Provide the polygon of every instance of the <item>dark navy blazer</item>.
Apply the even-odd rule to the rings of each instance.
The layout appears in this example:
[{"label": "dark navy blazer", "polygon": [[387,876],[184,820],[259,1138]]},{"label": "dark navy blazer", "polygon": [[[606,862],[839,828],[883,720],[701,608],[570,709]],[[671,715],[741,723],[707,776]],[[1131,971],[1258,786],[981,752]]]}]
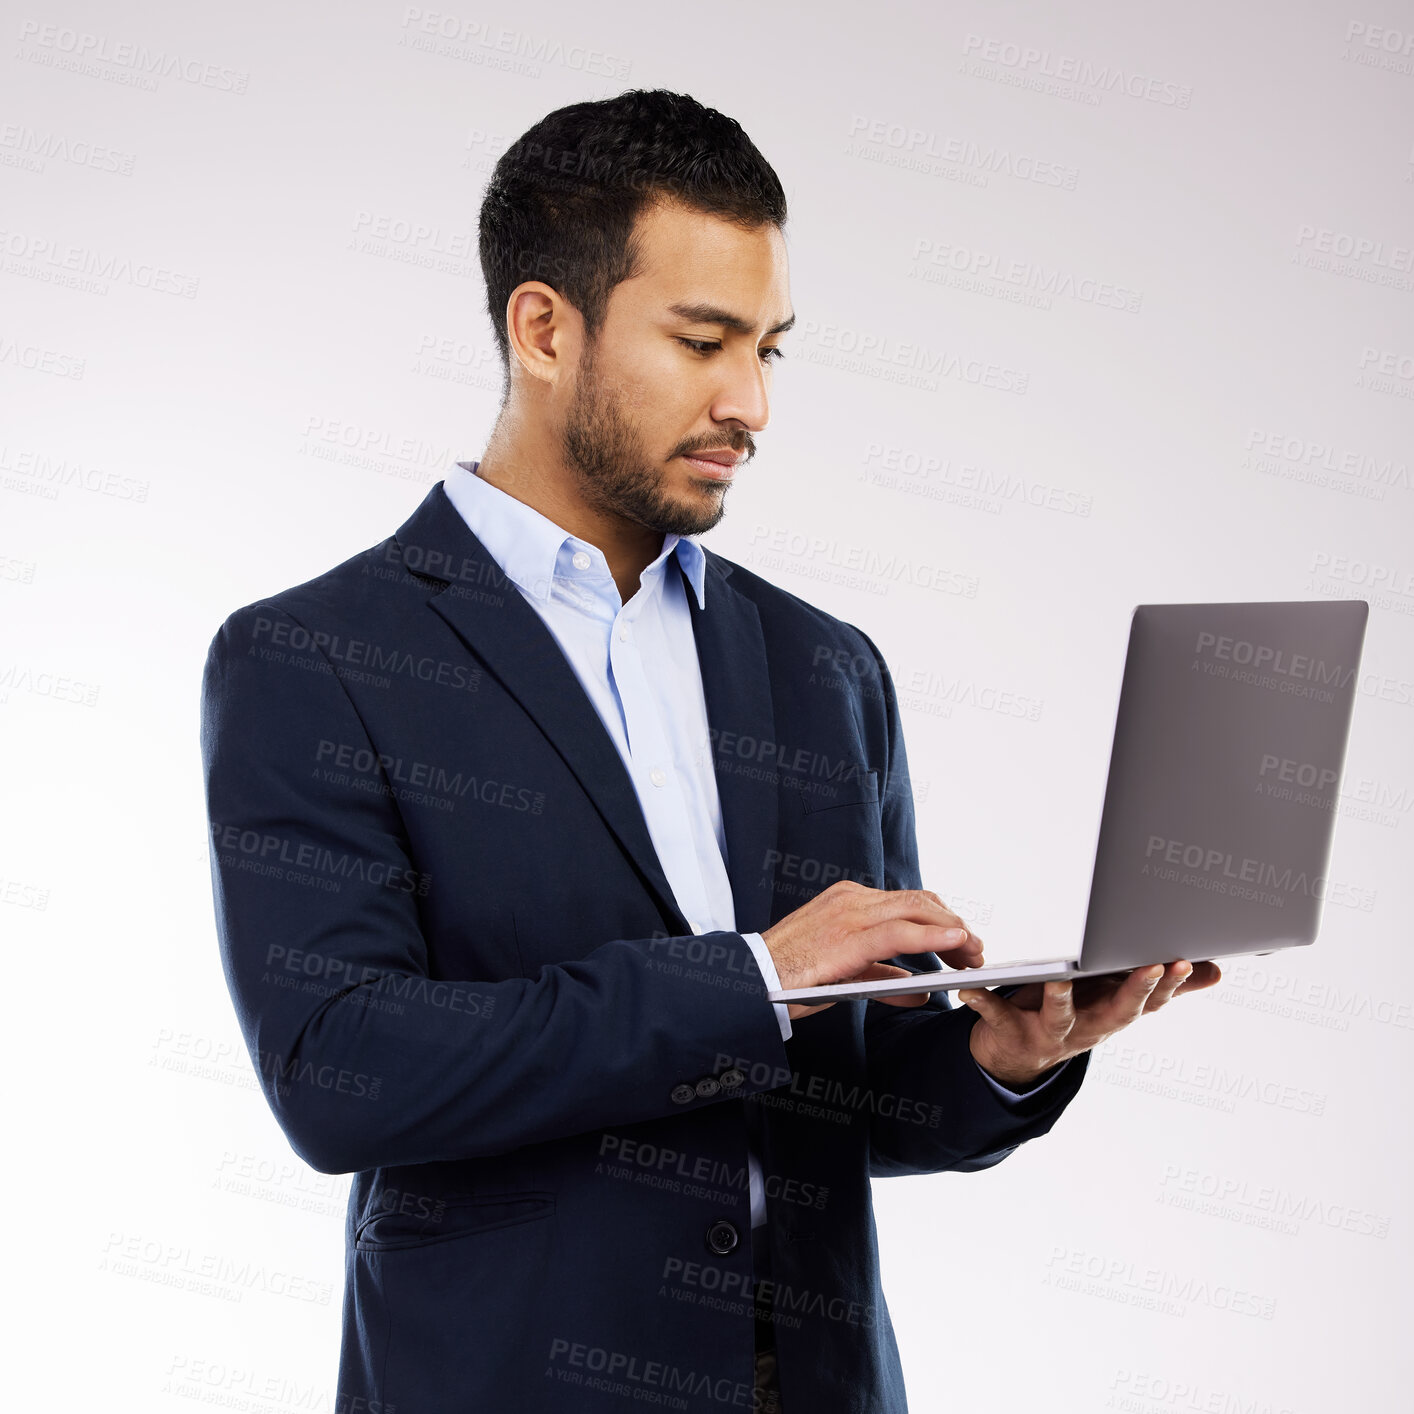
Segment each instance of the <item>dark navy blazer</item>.
[{"label": "dark navy blazer", "polygon": [[[905,1410],[900,1362],[881,1286],[869,1178],[985,1168],[1052,1126],[1081,1083],[1088,1057],[1075,1058],[1050,1086],[1009,1107],[993,1092],[967,1049],[974,1014],[938,993],[921,1009],[848,1002],[799,1020],[785,1043],[751,952],[738,932],[694,935],[672,896],[621,759],[551,634],[451,506],[439,482],[395,535],[311,581],[235,611],[212,641],[203,684],[202,726],[217,924],[226,976],[265,1096],[295,1151],[320,1172],[352,1172],[338,1414],[502,1414],[753,1407],[753,1269],[747,1176],[748,1133],[761,1153],[783,1407],[795,1414]],[[688,596],[702,671],[738,929],[760,932],[841,876],[887,889],[920,887],[912,796],[894,689],[878,650],[865,634],[708,550],[705,609]]]}]

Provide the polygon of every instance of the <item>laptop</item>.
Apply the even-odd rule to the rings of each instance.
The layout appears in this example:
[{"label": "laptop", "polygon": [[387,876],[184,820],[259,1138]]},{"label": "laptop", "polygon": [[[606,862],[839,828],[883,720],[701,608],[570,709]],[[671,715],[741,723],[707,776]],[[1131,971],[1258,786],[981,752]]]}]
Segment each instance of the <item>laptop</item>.
[{"label": "laptop", "polygon": [[771,990],[770,1001],[808,1003],[1097,976],[1169,961],[1267,953],[1315,942],[1328,887],[1327,869],[1369,605],[1364,600],[1138,605],[1133,611],[1079,957],[1032,960],[869,981]]}]

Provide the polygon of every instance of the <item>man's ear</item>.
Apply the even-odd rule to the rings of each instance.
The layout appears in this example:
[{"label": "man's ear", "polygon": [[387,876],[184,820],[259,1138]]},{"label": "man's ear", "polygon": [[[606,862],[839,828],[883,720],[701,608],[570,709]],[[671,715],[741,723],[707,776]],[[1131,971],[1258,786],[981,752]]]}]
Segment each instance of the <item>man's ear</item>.
[{"label": "man's ear", "polygon": [[509,295],[506,313],[508,342],[511,354],[530,377],[542,383],[555,386],[571,376],[578,363],[583,336],[583,323],[580,315],[558,292],[543,282],[531,281],[517,286]]}]

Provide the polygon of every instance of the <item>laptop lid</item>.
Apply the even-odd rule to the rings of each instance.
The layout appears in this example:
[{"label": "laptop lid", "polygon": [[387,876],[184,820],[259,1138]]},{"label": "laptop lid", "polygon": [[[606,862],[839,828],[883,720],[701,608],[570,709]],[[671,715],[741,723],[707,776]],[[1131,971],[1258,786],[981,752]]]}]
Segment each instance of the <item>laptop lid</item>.
[{"label": "laptop lid", "polygon": [[1326,876],[1369,604],[1363,600],[1137,606],[1133,614],[1080,961],[1083,971],[1117,970],[1178,957],[1194,960],[1311,944],[1317,935],[1324,899],[1337,885]]}]

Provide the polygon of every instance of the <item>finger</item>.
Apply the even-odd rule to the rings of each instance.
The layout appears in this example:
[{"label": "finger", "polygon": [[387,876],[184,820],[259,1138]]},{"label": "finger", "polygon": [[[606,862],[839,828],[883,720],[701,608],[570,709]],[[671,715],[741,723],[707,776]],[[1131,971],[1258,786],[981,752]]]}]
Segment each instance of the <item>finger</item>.
[{"label": "finger", "polygon": [[958,969],[982,966],[984,962],[984,943],[974,934],[969,933],[963,941],[956,945],[938,953],[939,957],[949,967]]},{"label": "finger", "polygon": [[1012,1007],[1008,1000],[985,988],[963,988],[957,990],[956,995],[958,1001],[978,1014],[979,1018],[995,1028],[1007,1028],[1012,1022]]},{"label": "finger", "polygon": [[[967,938],[960,948],[951,950],[945,959],[951,967],[982,966],[982,956],[985,944],[978,934],[968,926],[954,910],[933,891],[923,890],[924,895],[950,914],[957,921],[955,925],[967,930]],[[966,956],[971,956],[975,951],[975,961],[965,961]]]},{"label": "finger", "polygon": [[1148,1014],[1158,1010],[1168,1002],[1187,978],[1191,975],[1192,965],[1185,960],[1179,960],[1167,965],[1144,1005],[1144,1013]]},{"label": "finger", "polygon": [[1139,1016],[1166,969],[1161,963],[1133,970],[1108,1001],[1095,1007],[1092,1016],[1093,1022],[1106,1029],[1115,1030],[1128,1025]]},{"label": "finger", "polygon": [[1211,961],[1199,961],[1193,965],[1193,972],[1177,989],[1179,994],[1205,989],[1214,985],[1221,979],[1222,973],[1217,964]]},{"label": "finger", "polygon": [[1079,980],[1073,995],[1077,1024],[1085,1033],[1109,1034],[1122,1028],[1137,1018],[1163,970],[1160,964],[1149,968],[1104,974]]},{"label": "finger", "polygon": [[856,936],[863,953],[859,965],[895,956],[931,951],[943,956],[966,944],[968,931],[960,925],[941,926],[894,918],[862,929]]},{"label": "finger", "polygon": [[1027,983],[1012,991],[1007,999],[1016,1008],[1023,1011],[1040,1011],[1043,999],[1043,983]]},{"label": "finger", "polygon": [[[885,963],[876,962],[869,964],[854,976],[845,980],[852,982],[881,980],[894,977],[915,975],[906,969]],[[868,1000],[892,1006],[913,1007],[926,1005],[930,999],[931,993],[923,992],[872,996]]]},{"label": "finger", "polygon": [[1129,973],[1122,974],[1109,974],[1099,977],[1082,978],[1075,982],[1072,995],[1077,1011],[1091,1012],[1097,1004],[1108,1001],[1122,985]]},{"label": "finger", "polygon": [[945,927],[966,927],[964,920],[940,901],[936,895],[923,890],[868,890],[850,898],[848,902],[851,907],[862,911],[878,924],[895,919],[926,925]]},{"label": "finger", "polygon": [[1088,992],[1092,992],[1097,996],[1108,994],[1119,988],[1126,981],[1130,974],[1130,969],[1120,971],[1097,974],[1083,975],[1076,982],[1076,995],[1082,997]]},{"label": "finger", "polygon": [[1046,982],[1043,986],[1043,993],[1040,1010],[1041,1023],[1055,1040],[1062,1041],[1069,1035],[1075,1024],[1075,1007],[1073,995],[1073,982],[1064,980]]}]

